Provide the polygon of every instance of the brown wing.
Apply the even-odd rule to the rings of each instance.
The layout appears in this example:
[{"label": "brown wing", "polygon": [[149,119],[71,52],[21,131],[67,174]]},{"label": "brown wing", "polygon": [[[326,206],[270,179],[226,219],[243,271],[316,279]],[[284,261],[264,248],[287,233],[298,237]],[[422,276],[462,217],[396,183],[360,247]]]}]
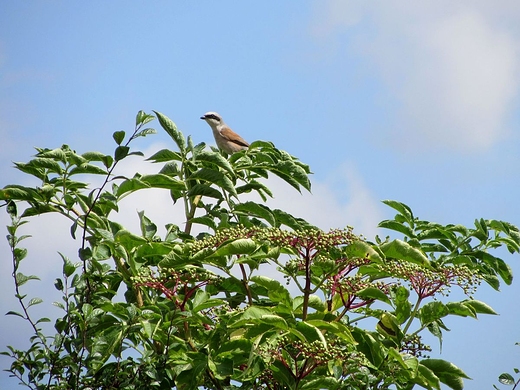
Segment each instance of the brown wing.
[{"label": "brown wing", "polygon": [[229,128],[228,127],[224,127],[220,132],[221,136],[231,142],[244,147],[249,147],[249,144],[240,136]]}]

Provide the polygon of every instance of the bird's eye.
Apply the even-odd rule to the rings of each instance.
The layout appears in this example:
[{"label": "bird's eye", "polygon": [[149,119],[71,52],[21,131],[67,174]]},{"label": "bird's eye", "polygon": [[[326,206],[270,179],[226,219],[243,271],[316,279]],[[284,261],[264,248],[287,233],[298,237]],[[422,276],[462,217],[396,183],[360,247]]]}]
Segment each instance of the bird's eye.
[{"label": "bird's eye", "polygon": [[215,114],[211,114],[206,116],[208,117],[206,118],[213,119],[220,122],[221,119],[216,115]]}]

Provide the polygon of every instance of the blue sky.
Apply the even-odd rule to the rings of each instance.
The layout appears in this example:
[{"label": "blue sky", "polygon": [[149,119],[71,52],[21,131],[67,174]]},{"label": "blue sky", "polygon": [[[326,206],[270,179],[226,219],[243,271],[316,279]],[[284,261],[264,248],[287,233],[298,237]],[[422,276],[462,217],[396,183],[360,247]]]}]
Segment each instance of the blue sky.
[{"label": "blue sky", "polygon": [[[100,2],[31,1],[2,3],[0,16],[0,186],[27,180],[12,168],[12,161],[28,161],[36,146],[53,148],[65,143],[79,151],[98,150],[108,153],[112,150],[111,133],[117,130],[131,131],[136,111],[163,111],[198,142],[214,143],[209,127],[198,118],[207,111],[218,111],[230,126],[248,141],[269,140],[309,164],[313,171],[313,195],[299,196],[274,182],[278,195],[272,204],[310,219],[325,229],[352,224],[357,232],[373,238],[378,221],[393,215],[379,200],[393,199],[408,203],[419,217],[443,223],[471,224],[476,217],[500,219],[520,225],[519,197],[520,137],[519,93],[520,87],[520,5],[513,1],[445,1],[355,2],[347,0],[303,0],[297,2]],[[454,362],[474,378],[467,388],[490,388],[500,373],[520,364],[518,301],[519,285],[514,285],[497,294],[484,287],[476,297],[491,304],[501,316],[446,321],[452,331],[446,335],[441,357]],[[59,270],[58,249],[74,258],[78,243],[57,241],[69,230],[67,224],[41,217],[29,227],[37,232],[29,244],[33,257],[25,263],[45,275],[39,287],[45,292]],[[16,318],[4,317],[0,323],[0,350],[23,332],[24,327]],[[7,271],[0,274],[0,311],[13,310],[12,282]],[[170,144],[165,134],[139,140],[139,147],[148,154]],[[164,217],[159,201],[142,206],[154,219]],[[9,270],[9,253],[5,243],[0,243],[2,269]],[[520,271],[518,256],[506,256],[516,274]],[[1,373],[0,387],[15,385]],[[134,223],[136,204],[130,206]],[[0,216],[1,225],[8,223],[4,215]]]}]

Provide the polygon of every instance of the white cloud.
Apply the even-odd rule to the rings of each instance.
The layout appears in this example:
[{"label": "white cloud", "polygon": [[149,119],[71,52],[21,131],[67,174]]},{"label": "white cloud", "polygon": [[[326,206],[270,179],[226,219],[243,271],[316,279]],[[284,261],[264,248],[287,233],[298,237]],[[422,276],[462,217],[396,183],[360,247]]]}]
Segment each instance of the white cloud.
[{"label": "white cloud", "polygon": [[374,65],[400,107],[394,127],[400,129],[388,136],[406,147],[415,147],[426,142],[433,146],[463,149],[483,149],[504,138],[508,132],[508,120],[520,87],[518,41],[520,37],[520,31],[506,22],[520,16],[519,7],[508,7],[498,2],[492,12],[484,3],[472,2],[379,2],[368,7],[365,3],[340,0],[332,0],[325,2],[319,2],[317,15],[311,24],[311,34],[322,43],[330,40],[335,47],[342,41],[345,50],[354,50],[363,55]]},{"label": "white cloud", "polygon": [[381,204],[374,196],[353,166],[345,165],[330,173],[330,177],[325,182],[313,181],[312,186],[312,193],[304,192],[300,195],[280,179],[274,177],[269,179],[268,185],[273,191],[275,197],[266,203],[270,208],[278,208],[294,215],[305,219],[324,230],[353,226],[355,234],[361,234],[372,239],[377,233],[377,224],[382,219]]}]

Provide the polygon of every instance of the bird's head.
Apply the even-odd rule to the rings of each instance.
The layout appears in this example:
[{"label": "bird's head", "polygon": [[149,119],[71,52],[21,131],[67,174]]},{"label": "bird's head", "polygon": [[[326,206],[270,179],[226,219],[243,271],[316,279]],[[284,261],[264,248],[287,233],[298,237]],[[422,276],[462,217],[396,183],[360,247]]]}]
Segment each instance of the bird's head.
[{"label": "bird's head", "polygon": [[203,115],[200,119],[202,119],[206,121],[212,128],[215,128],[220,125],[224,124],[222,118],[218,113],[214,112],[207,112],[207,113]]}]

